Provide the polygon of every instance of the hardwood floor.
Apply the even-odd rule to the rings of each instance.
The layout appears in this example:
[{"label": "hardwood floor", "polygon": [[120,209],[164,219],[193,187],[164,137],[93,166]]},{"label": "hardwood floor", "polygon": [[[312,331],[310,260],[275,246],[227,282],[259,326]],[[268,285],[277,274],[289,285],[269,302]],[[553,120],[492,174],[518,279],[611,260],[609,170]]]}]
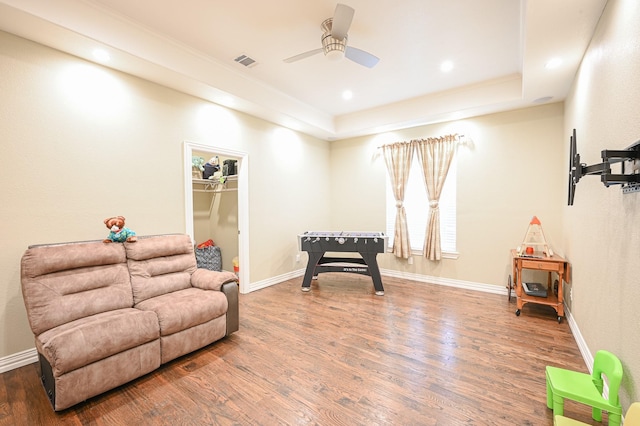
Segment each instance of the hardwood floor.
[{"label": "hardwood floor", "polygon": [[[302,277],[245,295],[240,295],[240,330],[221,341],[172,362],[145,377],[57,414],[53,412],[39,381],[36,363],[0,375],[0,425],[152,425],[553,425],[552,412],[546,408],[545,365],[555,365],[588,372],[566,321],[558,325],[554,309],[538,305],[526,305],[520,317],[515,317],[515,301],[503,296],[383,277],[385,296],[375,296],[370,277],[352,274],[336,273],[321,275],[307,294],[300,291]],[[589,424],[601,424],[590,419],[590,408],[567,400],[564,414]]]}]

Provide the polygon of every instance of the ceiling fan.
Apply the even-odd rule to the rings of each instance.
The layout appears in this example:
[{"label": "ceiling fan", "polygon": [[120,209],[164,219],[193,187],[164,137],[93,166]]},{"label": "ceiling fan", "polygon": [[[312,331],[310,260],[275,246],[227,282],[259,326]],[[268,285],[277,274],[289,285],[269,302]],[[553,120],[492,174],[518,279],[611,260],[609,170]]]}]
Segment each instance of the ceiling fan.
[{"label": "ceiling fan", "polygon": [[369,68],[373,67],[378,63],[379,58],[365,51],[347,45],[348,36],[347,33],[350,27],[355,11],[354,9],[346,5],[338,3],[334,12],[334,16],[323,21],[321,27],[323,33],[321,37],[322,47],[284,59],[284,62],[289,63],[297,61],[314,55],[323,52],[325,56],[331,60],[338,60],[345,57],[359,64]]}]

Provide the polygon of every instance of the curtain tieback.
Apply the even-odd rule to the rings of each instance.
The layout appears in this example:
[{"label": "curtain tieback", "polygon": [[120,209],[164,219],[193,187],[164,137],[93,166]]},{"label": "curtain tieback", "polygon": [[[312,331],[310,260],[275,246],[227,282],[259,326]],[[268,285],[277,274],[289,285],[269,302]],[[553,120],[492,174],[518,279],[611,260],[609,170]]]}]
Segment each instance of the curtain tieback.
[{"label": "curtain tieback", "polygon": [[396,208],[402,208],[403,206],[403,202],[401,201],[396,201]]},{"label": "curtain tieback", "polygon": [[430,201],[429,203],[429,207],[432,209],[438,209],[439,207],[439,201]]}]

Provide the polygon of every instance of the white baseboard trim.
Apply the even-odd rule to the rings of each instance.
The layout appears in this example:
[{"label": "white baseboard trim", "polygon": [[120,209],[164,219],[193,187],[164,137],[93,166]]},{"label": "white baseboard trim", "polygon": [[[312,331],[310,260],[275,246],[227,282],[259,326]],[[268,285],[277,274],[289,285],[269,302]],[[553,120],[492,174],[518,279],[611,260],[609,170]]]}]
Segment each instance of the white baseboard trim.
[{"label": "white baseboard trim", "polygon": [[[393,270],[381,269],[381,275],[421,282],[460,288],[465,289],[503,295],[507,296],[507,288],[505,287],[468,281],[422,275],[397,271]],[[6,357],[0,358],[0,374],[39,361],[35,347]],[[565,307],[565,316],[581,353],[584,361],[591,371],[593,363],[593,358],[579,329],[569,310]],[[249,284],[249,292],[255,291],[261,289],[304,275],[305,269],[300,269],[295,271],[268,279]]]},{"label": "white baseboard trim", "polygon": [[38,357],[36,349],[32,348],[27,350],[4,357],[0,359],[0,374],[38,361]]},{"label": "white baseboard trim", "polygon": [[567,306],[565,304],[565,316],[567,320],[575,340],[577,344],[582,356],[584,361],[590,372],[592,372],[594,359],[579,329],[579,328]]},{"label": "white baseboard trim", "polygon": [[250,283],[248,290],[248,293],[274,285],[300,276],[304,275],[305,269],[300,269],[291,272],[274,277],[264,280],[256,282]]},{"label": "white baseboard trim", "polygon": [[[381,269],[381,275],[421,282],[442,285],[503,295],[507,296],[507,291],[506,286],[502,287],[488,284],[445,278],[421,275],[385,269]],[[249,292],[255,291],[264,288],[283,282],[287,280],[303,276],[305,271],[303,268],[289,273],[249,284]]]},{"label": "white baseboard trim", "polygon": [[385,269],[381,269],[381,275],[421,282],[447,286],[490,293],[503,295],[507,296],[507,288],[505,287],[468,281],[446,278],[423,275]]}]

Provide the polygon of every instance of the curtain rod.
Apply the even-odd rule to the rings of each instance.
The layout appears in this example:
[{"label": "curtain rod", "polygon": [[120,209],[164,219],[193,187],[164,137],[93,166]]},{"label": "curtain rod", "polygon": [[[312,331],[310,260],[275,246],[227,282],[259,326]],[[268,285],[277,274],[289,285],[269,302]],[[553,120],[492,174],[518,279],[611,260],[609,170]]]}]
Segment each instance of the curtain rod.
[{"label": "curtain rod", "polygon": [[[462,134],[458,135],[459,134],[455,134],[455,136],[458,140],[458,142],[461,142],[461,139],[466,135]],[[384,144],[382,145],[377,147],[376,149],[380,149],[384,147],[386,145],[390,145],[388,144]],[[395,142],[393,143],[397,143],[399,142]],[[411,142],[410,140],[409,142]],[[393,144],[392,142],[391,144]]]}]

